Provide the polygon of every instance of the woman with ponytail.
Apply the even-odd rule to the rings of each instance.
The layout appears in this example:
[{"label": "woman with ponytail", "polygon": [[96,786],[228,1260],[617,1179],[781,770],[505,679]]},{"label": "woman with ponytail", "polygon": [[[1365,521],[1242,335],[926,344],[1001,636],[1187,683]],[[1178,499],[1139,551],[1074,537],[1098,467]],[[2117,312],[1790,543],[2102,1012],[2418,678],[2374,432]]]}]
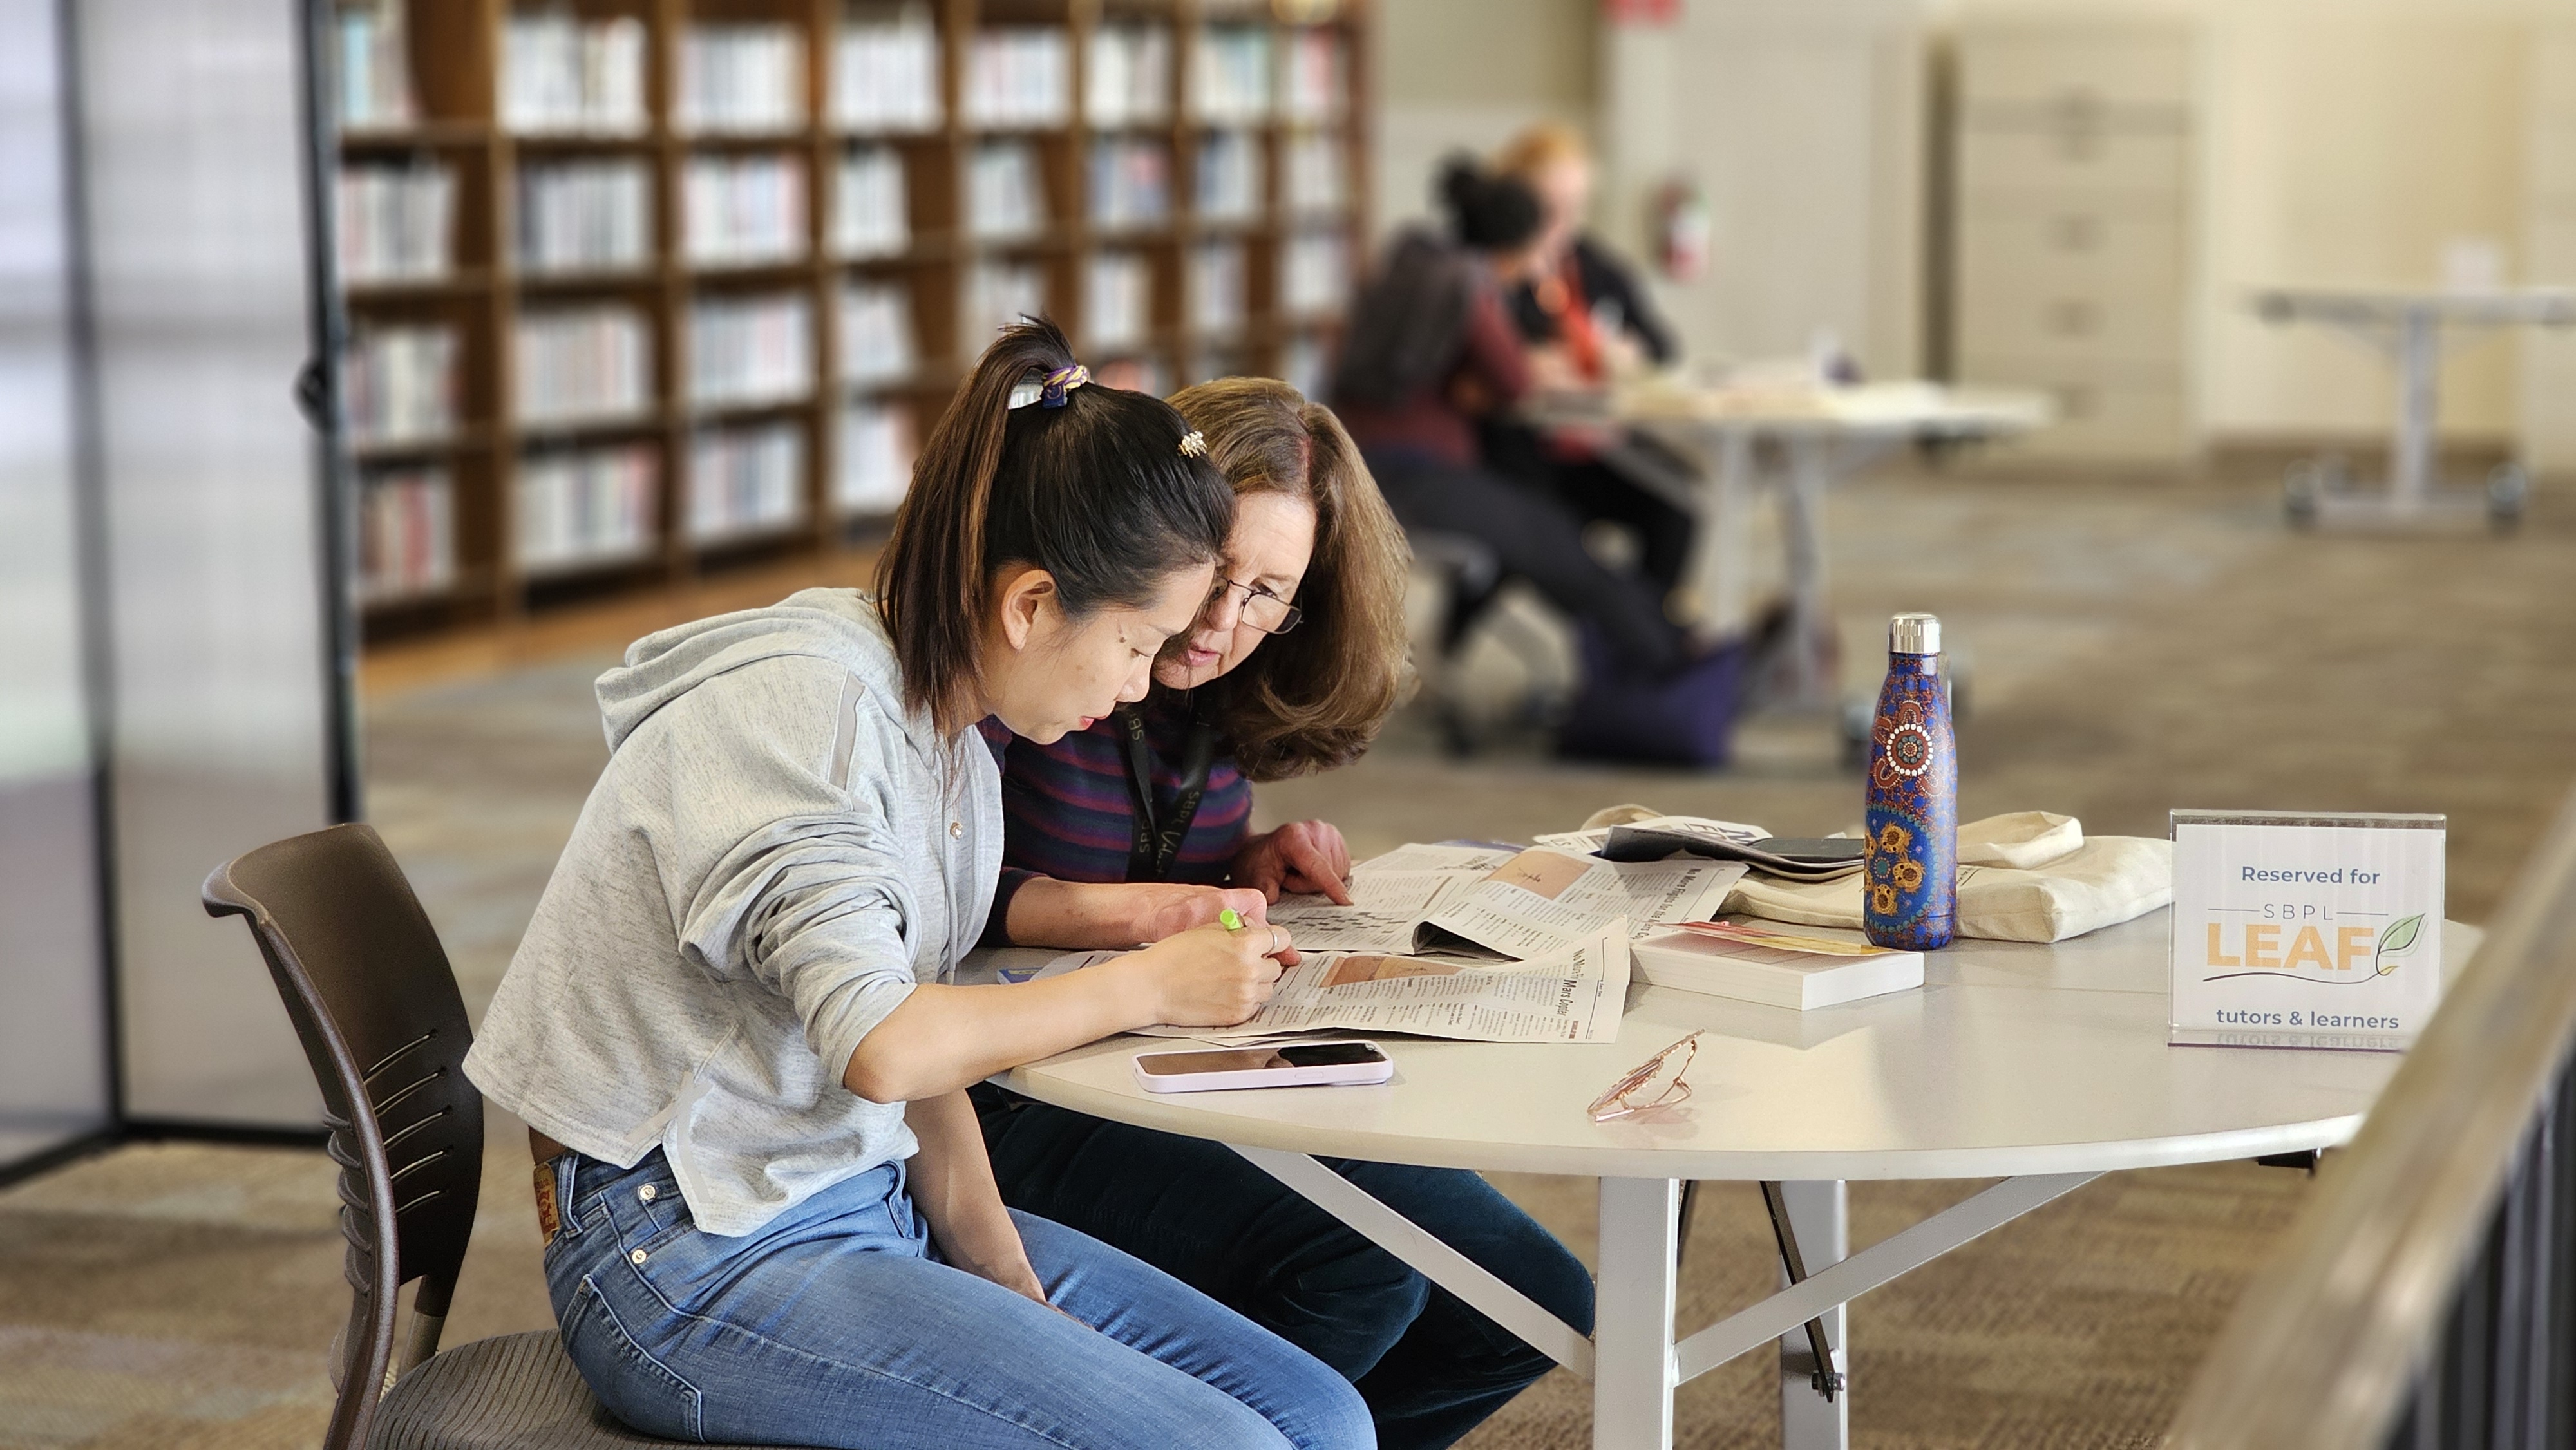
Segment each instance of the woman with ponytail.
[{"label": "woman with ponytail", "polygon": [[1053,326],[1006,328],[931,433],[871,594],[823,589],[649,636],[597,685],[612,752],[466,1062],[483,1093],[530,1124],[547,1278],[569,1356],[607,1408],[636,1429],[670,1439],[902,1450],[978,1447],[1363,1447],[1373,1443],[1367,1410],[1341,1375],[1178,1281],[1089,1237],[1003,1206],[965,1088],[997,1071],[1146,1024],[1233,1025],[1265,1001],[1290,950],[1282,932],[1197,927],[1068,978],[1005,988],[947,984],[989,915],[1003,847],[998,771],[973,726],[989,715],[1030,740],[1051,741],[1145,695],[1156,654],[1199,615],[1232,517],[1232,497],[1167,404],[1089,383]]}]

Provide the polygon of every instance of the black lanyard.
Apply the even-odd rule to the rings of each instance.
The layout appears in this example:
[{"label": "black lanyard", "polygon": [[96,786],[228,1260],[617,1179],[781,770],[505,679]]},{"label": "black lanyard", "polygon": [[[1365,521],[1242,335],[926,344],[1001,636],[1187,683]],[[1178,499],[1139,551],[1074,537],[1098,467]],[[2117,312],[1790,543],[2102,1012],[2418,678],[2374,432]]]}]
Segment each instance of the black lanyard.
[{"label": "black lanyard", "polygon": [[1131,882],[1164,881],[1205,795],[1214,759],[1216,728],[1202,707],[1194,702],[1182,758],[1182,779],[1168,821],[1158,823],[1154,799],[1152,754],[1146,741],[1142,710],[1126,707],[1115,712],[1126,738],[1126,757],[1133,810],[1133,830],[1127,880]]}]

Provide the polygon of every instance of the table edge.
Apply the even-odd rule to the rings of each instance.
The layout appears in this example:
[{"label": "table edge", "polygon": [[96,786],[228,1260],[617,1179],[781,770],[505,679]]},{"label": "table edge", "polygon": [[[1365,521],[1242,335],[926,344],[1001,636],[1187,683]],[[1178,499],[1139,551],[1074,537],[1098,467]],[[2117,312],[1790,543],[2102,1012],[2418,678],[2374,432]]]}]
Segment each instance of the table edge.
[{"label": "table edge", "polygon": [[1034,1081],[1024,1067],[996,1077],[996,1083],[1043,1103],[1112,1121],[1198,1139],[1314,1155],[1419,1166],[1586,1177],[1759,1181],[1978,1179],[2043,1174],[2112,1171],[2240,1160],[2341,1146],[2358,1131],[2364,1113],[2163,1138],[2054,1144],[1883,1150],[1801,1150],[1767,1151],[1479,1144],[1237,1118],[1055,1080]]}]

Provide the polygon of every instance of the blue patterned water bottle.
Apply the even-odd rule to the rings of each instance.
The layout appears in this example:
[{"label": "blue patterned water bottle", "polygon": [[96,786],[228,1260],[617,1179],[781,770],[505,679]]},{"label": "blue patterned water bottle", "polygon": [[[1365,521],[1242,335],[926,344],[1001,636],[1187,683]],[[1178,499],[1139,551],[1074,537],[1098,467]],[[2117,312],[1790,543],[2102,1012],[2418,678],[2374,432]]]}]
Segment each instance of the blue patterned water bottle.
[{"label": "blue patterned water bottle", "polygon": [[1868,838],[1863,907],[1864,933],[1873,944],[1897,949],[1926,950],[1947,946],[1956,934],[1957,818],[1957,766],[1948,681],[1942,667],[1939,620],[1931,614],[1897,614],[1891,622],[1889,670],[1877,702],[1870,747],[1865,820]]}]

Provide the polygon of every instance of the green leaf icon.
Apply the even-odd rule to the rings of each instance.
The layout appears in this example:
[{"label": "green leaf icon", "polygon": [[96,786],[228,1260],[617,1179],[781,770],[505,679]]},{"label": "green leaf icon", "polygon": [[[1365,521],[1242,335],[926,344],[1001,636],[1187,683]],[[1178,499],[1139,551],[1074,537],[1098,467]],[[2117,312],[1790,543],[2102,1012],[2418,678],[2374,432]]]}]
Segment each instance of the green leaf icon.
[{"label": "green leaf icon", "polygon": [[2382,935],[2374,952],[2374,967],[2377,975],[2388,975],[2399,964],[2390,958],[2400,957],[2412,950],[2420,935],[2424,918],[2421,913],[2394,920]]}]

